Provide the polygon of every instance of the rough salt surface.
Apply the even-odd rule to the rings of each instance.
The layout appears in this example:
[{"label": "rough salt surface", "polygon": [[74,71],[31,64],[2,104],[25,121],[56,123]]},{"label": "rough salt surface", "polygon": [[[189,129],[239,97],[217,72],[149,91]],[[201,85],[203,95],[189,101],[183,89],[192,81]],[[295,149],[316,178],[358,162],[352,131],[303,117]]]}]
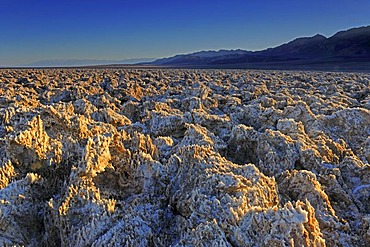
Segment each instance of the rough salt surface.
[{"label": "rough salt surface", "polygon": [[357,73],[289,72],[226,70],[191,70],[49,69],[45,70],[0,70],[0,245],[55,246],[370,246],[370,75]]}]

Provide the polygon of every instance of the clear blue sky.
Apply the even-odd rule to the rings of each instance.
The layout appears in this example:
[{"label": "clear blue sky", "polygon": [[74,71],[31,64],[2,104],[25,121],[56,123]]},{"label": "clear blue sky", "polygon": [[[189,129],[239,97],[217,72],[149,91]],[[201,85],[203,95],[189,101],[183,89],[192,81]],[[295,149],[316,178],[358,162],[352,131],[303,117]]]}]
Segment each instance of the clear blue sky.
[{"label": "clear blue sky", "polygon": [[337,31],[359,26],[370,25],[370,0],[311,0],[307,1],[291,0],[222,0],[173,0],[169,1],[155,0],[150,1],[138,0],[70,0],[66,1],[36,0],[0,0],[0,66],[12,66],[47,59],[119,59],[149,57],[162,57],[202,50],[237,49],[257,50],[275,46],[301,36],[309,36],[319,33],[329,37]]}]

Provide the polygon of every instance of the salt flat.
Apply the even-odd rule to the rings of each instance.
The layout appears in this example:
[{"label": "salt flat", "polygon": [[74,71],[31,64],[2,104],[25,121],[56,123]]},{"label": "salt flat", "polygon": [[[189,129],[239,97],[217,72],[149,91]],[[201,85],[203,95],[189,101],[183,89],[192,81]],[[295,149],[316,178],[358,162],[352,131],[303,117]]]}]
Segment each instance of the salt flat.
[{"label": "salt flat", "polygon": [[370,74],[352,73],[228,70],[61,69],[8,70],[2,69],[0,76],[0,245],[60,246],[326,246],[370,246]]}]

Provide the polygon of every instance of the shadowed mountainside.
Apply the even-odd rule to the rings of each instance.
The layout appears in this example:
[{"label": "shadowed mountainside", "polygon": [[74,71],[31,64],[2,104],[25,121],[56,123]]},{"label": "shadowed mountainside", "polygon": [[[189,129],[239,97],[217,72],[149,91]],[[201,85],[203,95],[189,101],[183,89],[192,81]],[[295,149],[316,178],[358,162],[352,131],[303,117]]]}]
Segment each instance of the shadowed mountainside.
[{"label": "shadowed mountainside", "polygon": [[335,68],[342,69],[349,68],[354,69],[358,68],[361,69],[368,68],[370,63],[370,26],[365,27],[355,28],[339,32],[328,38],[318,34],[312,37],[298,38],[288,43],[272,48],[260,51],[231,50],[209,51],[204,51],[181,55],[168,58],[159,59],[149,64],[164,66],[197,67],[214,67],[255,68],[302,68],[306,67],[321,68]]}]

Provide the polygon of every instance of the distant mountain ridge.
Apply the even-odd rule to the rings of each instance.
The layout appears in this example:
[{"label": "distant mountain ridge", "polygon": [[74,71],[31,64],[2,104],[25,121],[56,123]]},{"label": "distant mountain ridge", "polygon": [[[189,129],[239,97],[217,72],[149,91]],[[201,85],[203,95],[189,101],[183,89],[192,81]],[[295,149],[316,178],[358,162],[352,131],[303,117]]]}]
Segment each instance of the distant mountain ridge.
[{"label": "distant mountain ridge", "polygon": [[100,65],[121,64],[133,64],[145,62],[151,62],[155,60],[155,58],[132,58],[134,59],[113,60],[109,60],[87,59],[55,59],[43,60],[30,63],[21,65],[21,66],[30,67],[59,67],[72,66],[70,67],[77,66],[91,66]]},{"label": "distant mountain ridge", "polygon": [[265,68],[267,66],[273,67],[310,66],[339,66],[351,63],[351,66],[356,66],[356,63],[370,63],[370,26],[354,28],[345,31],[341,31],[328,38],[320,34],[310,37],[297,38],[287,43],[276,47],[258,51],[234,50],[206,51],[202,51],[189,54],[177,55],[173,57],[158,59],[149,64],[160,66],[207,67],[217,66],[222,67],[232,66],[238,67],[248,66]]}]

